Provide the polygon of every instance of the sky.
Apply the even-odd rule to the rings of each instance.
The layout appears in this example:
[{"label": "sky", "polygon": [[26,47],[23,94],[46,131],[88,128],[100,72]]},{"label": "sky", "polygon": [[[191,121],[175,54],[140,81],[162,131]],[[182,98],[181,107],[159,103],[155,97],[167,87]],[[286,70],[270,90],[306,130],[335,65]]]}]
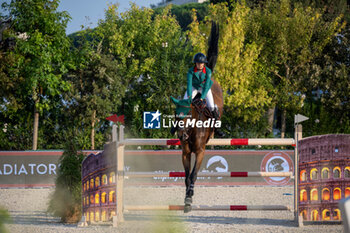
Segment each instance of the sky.
[{"label": "sky", "polygon": [[67,11],[72,18],[67,26],[66,33],[69,34],[81,30],[81,26],[93,28],[97,26],[99,19],[104,19],[104,12],[107,8],[109,3],[119,3],[119,11],[122,12],[128,10],[130,7],[130,2],[136,3],[139,7],[150,7],[151,4],[157,5],[162,0],[131,0],[133,1],[125,0],[64,0],[60,0],[58,11]]}]

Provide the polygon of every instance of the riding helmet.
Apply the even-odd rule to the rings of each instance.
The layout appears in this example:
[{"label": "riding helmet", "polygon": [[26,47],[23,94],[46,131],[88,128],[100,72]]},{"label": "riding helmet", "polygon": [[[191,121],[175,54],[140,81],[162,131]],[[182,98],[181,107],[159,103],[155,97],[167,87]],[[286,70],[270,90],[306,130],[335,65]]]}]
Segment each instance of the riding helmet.
[{"label": "riding helmet", "polygon": [[207,58],[203,53],[199,53],[195,54],[195,55],[193,59],[193,63],[208,63]]}]

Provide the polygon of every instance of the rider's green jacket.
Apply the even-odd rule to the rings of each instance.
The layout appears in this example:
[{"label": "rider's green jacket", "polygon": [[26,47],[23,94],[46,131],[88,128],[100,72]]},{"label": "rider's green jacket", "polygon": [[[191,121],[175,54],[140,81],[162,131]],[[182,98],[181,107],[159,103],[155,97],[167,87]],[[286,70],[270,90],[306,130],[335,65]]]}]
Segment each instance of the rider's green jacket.
[{"label": "rider's green jacket", "polygon": [[189,99],[192,99],[192,87],[196,88],[198,91],[201,87],[202,88],[201,97],[201,99],[205,99],[205,98],[213,83],[212,79],[211,81],[211,76],[212,72],[209,68],[205,66],[201,73],[198,71],[196,67],[192,67],[188,70],[187,77],[187,94]]}]

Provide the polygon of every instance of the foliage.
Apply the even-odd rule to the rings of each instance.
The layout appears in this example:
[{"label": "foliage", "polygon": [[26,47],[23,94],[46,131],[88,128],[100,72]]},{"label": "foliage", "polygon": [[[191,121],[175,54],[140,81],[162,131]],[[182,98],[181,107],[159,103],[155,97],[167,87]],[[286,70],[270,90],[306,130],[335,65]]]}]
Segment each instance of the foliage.
[{"label": "foliage", "polygon": [[[8,115],[12,114],[12,109],[16,110],[23,107],[23,103],[19,101],[20,96],[16,91],[17,85],[24,82],[24,78],[19,75],[19,71],[16,65],[19,62],[20,56],[13,51],[10,50],[1,46],[0,49],[0,86],[2,87],[0,90],[0,96],[4,98],[0,98],[1,110],[3,112],[7,112],[7,116]],[[9,34],[5,33],[4,32],[3,37],[4,42],[7,38],[11,38]]]},{"label": "foliage", "polygon": [[[246,121],[256,122],[264,113],[264,109],[271,102],[271,98],[268,94],[269,85],[269,80],[258,60],[260,49],[255,42],[247,43],[245,41],[247,30],[248,16],[250,13],[250,9],[243,5],[237,4],[235,8],[228,15],[227,19],[221,23],[223,33],[221,35],[219,49],[221,52],[217,63],[216,76],[225,91],[225,102],[226,108],[234,111],[236,116]],[[219,5],[215,5],[212,10],[214,19],[220,11]]]},{"label": "foliage", "polygon": [[[106,53],[102,53],[102,44],[103,40],[99,41],[95,41],[95,36],[93,32],[91,36],[92,42],[86,39],[88,33],[81,33],[79,43],[73,51],[74,57],[75,69],[70,72],[65,78],[71,85],[70,92],[67,93],[66,98],[69,103],[67,103],[68,110],[71,116],[80,121],[79,127],[84,128],[90,137],[89,144],[91,149],[95,149],[95,139],[106,139],[100,137],[103,132],[103,127],[108,126],[106,121],[99,121],[99,119],[103,119],[107,117],[119,107],[122,102],[122,98],[125,94],[125,86],[118,70],[118,61],[110,54]],[[103,146],[103,141],[97,142],[98,147]],[[97,128],[100,132],[94,132]]]},{"label": "foliage", "polygon": [[235,3],[236,2],[238,1],[232,0],[210,0],[209,2],[212,4],[220,4],[225,3],[228,7],[230,11],[234,9]]},{"label": "foliage", "polygon": [[158,111],[169,114],[173,112],[173,107],[170,103],[169,99],[170,95],[177,96],[185,94],[185,75],[190,63],[189,48],[186,44],[186,40],[174,16],[170,15],[170,7],[164,8],[163,12],[153,18],[153,10],[145,8],[141,9],[133,4],[130,10],[124,13],[118,14],[116,5],[111,5],[106,14],[106,19],[100,25],[101,29],[100,34],[101,38],[105,41],[104,48],[114,55],[118,63],[118,71],[123,78],[123,82],[127,87],[120,112],[126,115],[126,121],[127,131],[136,136],[159,137],[169,135],[168,130],[142,130],[143,111]]},{"label": "foliage", "polygon": [[[11,67],[7,67],[11,74],[6,77],[11,80],[5,83],[12,93],[15,93],[15,99],[10,95],[6,95],[2,100],[7,104],[3,114],[10,118],[12,114],[18,114],[19,111],[24,111],[26,107],[30,104],[34,113],[41,113],[45,110],[52,108],[52,98],[68,90],[69,84],[62,79],[62,76],[70,65],[68,57],[69,40],[66,38],[65,29],[70,16],[65,12],[57,12],[59,1],[57,0],[50,1],[46,0],[20,0],[12,0],[9,4],[5,3],[2,6],[13,20],[13,28],[10,36],[16,39],[16,45],[14,51],[10,52],[9,58],[13,58]],[[39,129],[34,128],[34,134]],[[15,79],[10,78],[15,77]]]},{"label": "foliage", "polygon": [[[192,15],[191,13],[194,9],[196,12],[196,18],[197,16],[199,22],[203,21],[204,19],[208,14],[209,6],[208,2],[203,2],[205,3],[191,3],[180,5],[172,5],[170,10],[171,14],[173,14],[178,22],[178,23],[183,31],[186,31],[190,28],[188,27],[192,22]],[[164,7],[161,7],[154,9],[154,14],[157,15],[162,14]]]},{"label": "foliage", "polygon": [[349,133],[350,131],[350,82],[350,56],[347,51],[350,45],[350,26],[338,37],[334,38],[332,45],[331,43],[329,53],[324,56],[324,60],[319,82],[319,89],[325,91],[321,96],[321,102],[329,116],[332,120],[336,120],[341,124],[344,131]]},{"label": "foliage", "polygon": [[313,81],[310,86],[308,96],[310,96],[309,103],[310,107],[305,106],[302,111],[304,111],[314,118],[312,124],[307,126],[313,129],[311,132],[320,133],[318,132],[326,133],[324,132],[349,133],[350,131],[350,111],[349,107],[350,95],[350,56],[348,52],[348,49],[350,45],[350,26],[348,24],[337,36],[332,39],[331,43],[326,46],[323,53],[314,63],[309,65],[308,75]]},{"label": "foliage", "polygon": [[52,213],[55,216],[60,217],[62,222],[76,222],[80,220],[81,216],[81,164],[85,156],[79,151],[78,145],[73,136],[73,140],[68,140],[65,146],[65,149],[59,163],[59,167],[57,177],[55,183],[56,187],[54,192],[51,197],[48,208],[48,212]]},{"label": "foliage", "polygon": [[264,68],[268,73],[271,78],[274,90],[271,94],[273,107],[275,104],[283,111],[289,110],[291,115],[301,110],[306,93],[311,83],[316,82],[306,74],[309,69],[309,65],[313,63],[322,54],[325,47],[344,26],[341,22],[341,15],[329,21],[325,21],[320,10],[315,8],[297,3],[292,4],[289,0],[276,1],[268,0],[262,8],[256,8],[252,11],[250,21],[251,28],[248,35],[248,40],[256,42],[261,49],[260,60]]},{"label": "foliage", "polygon": [[17,37],[16,44],[16,53],[21,57],[16,65],[18,66],[20,75],[25,78],[24,82],[20,84],[17,88],[21,88],[21,94],[29,97],[34,100],[40,99],[36,106],[41,110],[49,109],[50,98],[48,97],[57,95],[63,90],[67,90],[68,86],[61,78],[63,73],[67,71],[67,59],[69,42],[65,35],[65,28],[69,18],[66,12],[56,12],[59,2],[58,0],[51,1],[43,0],[39,1],[25,0],[23,1],[13,1],[8,5],[4,6],[9,10],[9,16],[13,18],[14,32],[23,34],[21,39]]},{"label": "foliage", "polygon": [[1,112],[0,117],[0,123],[1,121],[0,128],[0,148],[3,150],[27,150],[31,148],[32,143],[31,136],[28,132],[32,131],[33,117],[30,111],[27,115],[25,114],[12,113],[10,117],[7,117],[8,112]]},{"label": "foliage", "polygon": [[1,233],[5,233],[8,232],[5,226],[4,225],[4,224],[9,222],[11,219],[9,214],[7,210],[2,208],[0,208],[0,231]]},{"label": "foliage", "polygon": [[293,116],[298,112],[311,118],[304,124],[304,132],[308,135],[337,132],[350,133],[349,96],[350,90],[349,25],[344,22],[350,19],[349,9],[345,7],[346,1],[314,0],[303,1],[299,0],[228,1],[210,1],[215,4],[189,4],[163,7],[155,9],[139,8],[133,3],[127,12],[119,13],[117,5],[110,5],[98,27],[80,31],[67,38],[64,31],[69,16],[67,12],[57,12],[58,0],[18,0],[2,4],[8,15],[0,18],[11,16],[14,23],[2,33],[3,40],[16,41],[12,47],[0,43],[0,148],[4,150],[29,150],[32,143],[33,119],[40,111],[40,121],[38,131],[39,149],[58,149],[64,147],[68,135],[74,135],[79,149],[102,148],[109,137],[110,125],[104,118],[115,113],[126,116],[126,136],[145,137],[170,137],[169,129],[151,130],[142,129],[143,111],[159,111],[164,114],[172,114],[174,110],[169,97],[181,98],[185,92],[187,71],[191,64],[192,56],[198,52],[206,52],[212,19],[220,23],[219,57],[213,75],[224,88],[225,104],[223,126],[227,136],[240,137],[275,136],[265,134],[269,126],[265,112],[275,108],[275,128],[281,128],[287,135],[293,136]]},{"label": "foliage", "polygon": [[196,53],[200,52],[204,54],[207,49],[207,43],[209,32],[209,27],[207,27],[206,23],[200,23],[198,19],[196,10],[194,8],[192,11],[192,22],[189,26],[190,30],[187,31],[187,35],[190,41],[192,48],[192,58]]},{"label": "foliage", "polygon": [[224,91],[225,114],[228,114],[230,118],[239,119],[247,121],[255,122],[259,120],[264,112],[264,108],[269,104],[271,100],[267,91],[269,82],[258,60],[260,49],[254,42],[246,43],[245,39],[248,27],[248,17],[250,13],[250,9],[244,5],[236,4],[235,8],[231,12],[225,4],[210,5],[210,15],[207,21],[199,23],[193,13],[193,22],[190,26],[191,30],[188,34],[192,44],[194,53],[202,51],[206,51],[206,47],[210,26],[209,19],[217,21],[220,27],[219,54],[215,71],[214,77],[218,80]]},{"label": "foliage", "polygon": [[338,112],[335,108],[330,108],[326,105],[322,104],[321,99],[317,99],[315,96],[311,98],[306,100],[302,113],[303,114],[309,117],[308,121],[303,122],[303,136],[305,137],[309,136],[326,134],[333,133],[345,133],[350,134],[350,118],[348,114],[343,115]]}]

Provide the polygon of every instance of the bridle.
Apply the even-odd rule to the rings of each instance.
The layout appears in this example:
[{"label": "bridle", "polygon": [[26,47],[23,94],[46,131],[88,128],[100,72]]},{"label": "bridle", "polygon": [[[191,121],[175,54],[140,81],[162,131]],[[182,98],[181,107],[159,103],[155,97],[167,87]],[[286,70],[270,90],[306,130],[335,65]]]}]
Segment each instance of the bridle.
[{"label": "bridle", "polygon": [[[205,102],[204,105],[201,105],[202,102],[198,99],[195,99],[191,105],[192,106],[182,106],[180,107],[190,108],[194,107],[194,110],[198,113],[199,119],[203,116],[205,116],[209,118],[211,117],[211,114],[208,108],[205,107]],[[180,140],[185,141],[189,141],[190,138],[194,128],[190,127],[186,127],[180,128],[179,126],[178,130],[182,131],[182,138],[179,138]],[[192,119],[192,115],[191,114],[191,118],[188,119]]]},{"label": "bridle", "polygon": [[[192,132],[192,128],[188,127],[178,127],[178,130],[183,132],[182,134],[182,138],[178,138],[182,141],[188,141],[190,137]],[[182,105],[180,107],[188,108],[192,109],[192,103],[190,106],[186,106]],[[192,119],[192,114],[191,117],[187,118],[188,119]]]}]

